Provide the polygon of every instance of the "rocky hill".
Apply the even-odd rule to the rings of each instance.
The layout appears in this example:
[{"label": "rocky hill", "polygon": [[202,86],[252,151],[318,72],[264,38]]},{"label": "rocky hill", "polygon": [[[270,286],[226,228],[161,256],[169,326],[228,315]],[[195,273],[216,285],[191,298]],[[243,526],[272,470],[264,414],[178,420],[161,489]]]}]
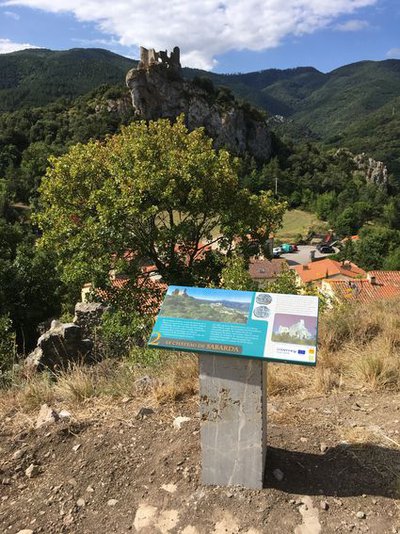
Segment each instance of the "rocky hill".
[{"label": "rocky hill", "polygon": [[126,82],[131,92],[133,105],[136,115],[147,120],[156,120],[160,118],[174,119],[184,113],[189,130],[204,126],[206,132],[214,141],[214,146],[228,148],[230,152],[239,155],[250,154],[259,160],[267,161],[271,154],[271,137],[264,117],[251,107],[238,104],[230,93],[216,90],[212,84],[196,79],[190,81],[183,79],[179,56],[179,48],[176,46],[170,57],[165,53],[141,48],[141,61],[136,69],[131,69],[127,75]]}]

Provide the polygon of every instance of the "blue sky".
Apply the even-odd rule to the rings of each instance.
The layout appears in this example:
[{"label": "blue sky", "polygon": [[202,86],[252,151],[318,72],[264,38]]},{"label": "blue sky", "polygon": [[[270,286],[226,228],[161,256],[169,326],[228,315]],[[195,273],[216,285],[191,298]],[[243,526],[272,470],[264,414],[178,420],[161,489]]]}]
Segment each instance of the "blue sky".
[{"label": "blue sky", "polygon": [[237,302],[246,303],[250,304],[252,300],[253,294],[252,292],[244,291],[223,290],[219,289],[199,288],[177,286],[169,286],[167,294],[170,295],[177,289],[182,290],[186,289],[188,295],[198,299],[201,299],[215,301],[221,300]]},{"label": "blue sky", "polygon": [[246,72],[271,68],[287,68],[299,66],[313,66],[322,71],[326,72],[345,64],[366,59],[379,60],[400,57],[400,0],[284,0],[210,0],[198,2],[187,0],[155,0],[150,4],[141,0],[119,0],[113,3],[106,0],[0,0],[0,52],[8,52],[33,46],[54,49],[67,49],[77,47],[95,47],[104,48],[129,57],[138,57],[138,45],[160,49],[171,49],[176,45],[181,47],[183,65],[221,72]]}]

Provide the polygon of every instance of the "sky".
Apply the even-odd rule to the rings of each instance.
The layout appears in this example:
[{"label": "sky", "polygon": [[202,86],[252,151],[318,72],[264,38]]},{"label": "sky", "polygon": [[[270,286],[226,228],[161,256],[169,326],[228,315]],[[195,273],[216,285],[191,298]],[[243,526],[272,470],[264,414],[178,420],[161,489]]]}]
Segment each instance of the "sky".
[{"label": "sky", "polygon": [[128,57],[138,58],[140,45],[158,50],[171,50],[175,46],[180,46],[182,65],[223,73],[249,72],[273,68],[291,68],[299,66],[312,66],[323,72],[328,72],[340,66],[362,60],[381,60],[400,57],[400,0],[199,0],[154,0],[150,2],[142,0],[0,0],[0,54],[32,47],[59,50],[74,48],[104,48]]}]

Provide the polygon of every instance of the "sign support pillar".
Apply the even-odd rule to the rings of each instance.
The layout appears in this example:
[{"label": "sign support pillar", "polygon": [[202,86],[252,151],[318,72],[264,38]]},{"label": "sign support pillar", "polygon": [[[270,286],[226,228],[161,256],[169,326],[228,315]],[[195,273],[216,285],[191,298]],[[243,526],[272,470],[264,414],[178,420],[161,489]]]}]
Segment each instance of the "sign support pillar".
[{"label": "sign support pillar", "polygon": [[266,361],[249,358],[238,358],[216,354],[199,354],[200,378],[201,451],[202,461],[202,482],[211,485],[239,485],[249,488],[259,489],[263,487],[267,444],[267,434]]}]

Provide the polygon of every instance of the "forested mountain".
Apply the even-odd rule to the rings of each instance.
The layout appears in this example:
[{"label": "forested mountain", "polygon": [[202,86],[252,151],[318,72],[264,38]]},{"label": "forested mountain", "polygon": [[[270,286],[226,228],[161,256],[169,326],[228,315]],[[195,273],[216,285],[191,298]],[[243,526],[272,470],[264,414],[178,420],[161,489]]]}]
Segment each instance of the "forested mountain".
[{"label": "forested mountain", "polygon": [[285,70],[267,70],[254,73],[223,76],[212,75],[214,82],[229,86],[238,95],[265,109],[271,115],[282,115],[284,119],[277,130],[282,134],[288,132],[295,137],[307,135],[312,139],[318,139],[331,146],[346,147],[356,152],[367,152],[376,158],[384,161],[392,172],[400,173],[400,146],[399,142],[400,122],[400,60],[388,60],[380,62],[365,61],[345,66],[326,74],[321,73],[314,68],[301,68]]},{"label": "forested mountain", "polygon": [[[193,69],[184,69],[184,77],[208,77],[217,85],[222,85],[231,89],[237,97],[248,101],[272,115],[282,115],[284,120],[277,125],[278,134],[288,133],[293,137],[317,139],[330,146],[347,147],[356,152],[364,151],[385,162],[392,172],[400,173],[400,146],[397,140],[400,129],[400,59],[382,61],[365,61],[345,66],[325,74],[311,67],[302,67],[284,70],[272,69],[243,74],[224,75]],[[0,111],[11,111],[34,106],[43,106],[62,98],[71,99],[95,89],[102,84],[123,85],[127,71],[136,65],[135,61],[101,49],[74,49],[66,51],[55,51],[36,49],[0,55]]]},{"label": "forested mountain", "polygon": [[64,51],[54,51],[43,49],[31,49],[12,53],[0,55],[0,111],[14,111],[23,107],[42,106],[61,98],[73,98],[86,93],[103,84],[113,84],[123,83],[127,71],[137,63],[132,60],[102,49],[75,49]]}]

